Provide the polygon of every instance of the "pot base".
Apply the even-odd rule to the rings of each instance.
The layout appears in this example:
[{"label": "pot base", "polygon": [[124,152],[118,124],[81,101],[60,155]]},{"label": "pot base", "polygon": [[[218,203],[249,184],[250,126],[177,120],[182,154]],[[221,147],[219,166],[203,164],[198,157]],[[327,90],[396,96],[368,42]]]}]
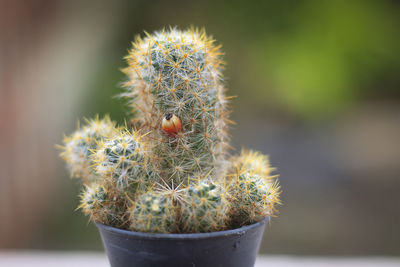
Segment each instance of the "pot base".
[{"label": "pot base", "polygon": [[123,230],[97,223],[109,261],[112,267],[125,267],[129,266],[140,267],[236,267],[253,267],[260,245],[265,225],[269,218],[251,225],[232,230],[209,233],[177,234],[158,234],[135,232]]}]

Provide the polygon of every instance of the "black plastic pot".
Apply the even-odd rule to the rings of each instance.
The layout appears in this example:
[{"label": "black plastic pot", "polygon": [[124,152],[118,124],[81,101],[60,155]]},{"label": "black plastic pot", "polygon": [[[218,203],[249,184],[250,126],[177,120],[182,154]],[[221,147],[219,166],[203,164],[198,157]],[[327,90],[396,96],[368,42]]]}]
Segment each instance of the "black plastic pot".
[{"label": "black plastic pot", "polygon": [[129,266],[140,267],[217,267],[250,267],[254,266],[255,261],[263,234],[265,223],[270,219],[268,218],[263,221],[247,226],[232,230],[209,233],[177,234],[154,234],[128,231],[115,228],[97,223],[109,261],[112,267],[125,267]]}]

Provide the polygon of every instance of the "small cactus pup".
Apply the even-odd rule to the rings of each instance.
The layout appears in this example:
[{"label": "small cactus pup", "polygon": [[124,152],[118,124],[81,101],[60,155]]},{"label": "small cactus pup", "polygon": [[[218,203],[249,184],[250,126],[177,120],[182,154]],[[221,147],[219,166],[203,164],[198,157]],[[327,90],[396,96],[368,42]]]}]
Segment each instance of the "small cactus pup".
[{"label": "small cactus pup", "polygon": [[122,196],[116,195],[114,194],[112,189],[105,183],[95,182],[84,186],[84,189],[80,197],[80,205],[79,207],[85,215],[89,216],[90,220],[108,225],[114,226],[120,228],[125,228],[124,226],[126,219],[127,208],[128,200]]},{"label": "small cactus pup", "polygon": [[126,92],[122,95],[128,100],[136,116],[134,120],[140,126],[142,130],[151,132],[147,137],[152,146],[152,159],[161,177],[168,181],[172,179],[179,183],[183,181],[187,182],[188,177],[204,176],[211,172],[217,176],[221,176],[227,147],[228,135],[226,129],[228,122],[227,99],[224,95],[224,89],[221,72],[223,68],[222,54],[218,45],[202,31],[194,30],[181,31],[173,28],[167,31],[157,32],[142,39],[138,37],[126,58],[128,66],[124,71],[129,79],[125,84]]},{"label": "small cactus pup", "polygon": [[67,166],[70,171],[71,176],[81,178],[86,183],[99,177],[94,172],[92,167],[93,163],[91,159],[92,152],[96,150],[98,147],[99,142],[116,135],[118,131],[115,127],[115,123],[110,120],[109,116],[105,116],[102,120],[98,116],[94,119],[90,120],[85,120],[86,124],[82,127],[78,126],[78,130],[74,132],[71,136],[64,137],[64,146],[58,146],[62,151],[60,155],[66,162]]},{"label": "small cactus pup", "polygon": [[233,227],[239,227],[243,225],[250,224],[262,220],[267,217],[272,216],[276,213],[276,207],[280,202],[280,187],[276,177],[270,174],[274,169],[270,167],[268,158],[260,153],[252,151],[242,150],[242,154],[238,157],[233,157],[232,162],[234,169],[230,175],[231,181],[229,188],[232,206],[230,213]]},{"label": "small cactus pup", "polygon": [[216,183],[203,179],[189,185],[190,186],[186,189],[184,201],[182,203],[181,207],[183,230],[185,232],[213,232],[227,229],[227,224],[229,220],[229,212],[230,204],[226,196],[224,188],[222,184]]},{"label": "small cactus pup", "polygon": [[107,201],[107,191],[102,184],[97,183],[93,183],[87,186],[86,184],[81,196],[81,203],[79,207],[85,215],[89,216],[91,220],[96,221],[102,222],[106,221],[106,216],[107,218],[106,212],[104,208]]},{"label": "small cactus pup", "polygon": [[151,191],[149,191],[138,196],[130,209],[130,229],[134,231],[154,233],[172,233],[177,232],[177,207],[173,204],[173,200],[171,196],[156,193]]},{"label": "small cactus pup", "polygon": [[142,137],[137,132],[124,129],[119,132],[114,138],[103,140],[98,143],[98,147],[95,153],[92,154],[92,159],[97,174],[102,177],[110,179],[117,190],[124,191],[134,191],[139,188],[142,189],[146,188],[153,179],[153,173],[146,157],[146,148],[142,141]]}]

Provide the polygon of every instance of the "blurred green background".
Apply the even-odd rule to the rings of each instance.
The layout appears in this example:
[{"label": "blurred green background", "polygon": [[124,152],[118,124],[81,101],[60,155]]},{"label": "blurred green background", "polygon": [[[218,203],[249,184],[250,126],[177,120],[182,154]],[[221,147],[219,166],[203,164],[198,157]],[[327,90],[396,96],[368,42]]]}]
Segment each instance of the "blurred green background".
[{"label": "blurred green background", "polygon": [[277,167],[283,190],[280,214],[266,230],[260,253],[331,255],[400,255],[400,51],[400,2],[387,0],[317,1],[73,1],[48,0],[27,1],[1,1],[0,11],[2,35],[0,46],[0,117],[1,121],[0,184],[0,248],[52,249],[63,250],[102,250],[102,245],[97,230],[76,208],[78,204],[79,182],[69,179],[63,163],[59,158],[53,144],[61,142],[63,132],[68,134],[74,130],[78,118],[108,113],[119,122],[124,121],[127,110],[115,95],[121,92],[119,85],[125,78],[119,70],[125,66],[123,59],[135,35],[162,29],[169,26],[184,28],[191,26],[204,27],[223,47],[227,64],[225,74],[228,94],[238,96],[232,102],[234,110],[231,118],[238,123],[232,129],[232,142],[237,151],[243,146],[269,154],[273,165]]}]

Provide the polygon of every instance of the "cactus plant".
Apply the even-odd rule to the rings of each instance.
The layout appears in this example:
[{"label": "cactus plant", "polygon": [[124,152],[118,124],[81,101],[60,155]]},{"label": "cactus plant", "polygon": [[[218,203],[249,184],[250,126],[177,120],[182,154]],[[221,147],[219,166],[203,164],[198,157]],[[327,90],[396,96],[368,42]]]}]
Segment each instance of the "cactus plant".
[{"label": "cactus plant", "polygon": [[212,38],[207,36],[204,30],[191,29],[184,31],[173,28],[142,37],[138,37],[126,58],[128,65],[123,71],[127,76],[121,96],[126,99],[131,110],[131,126],[117,127],[108,117],[87,121],[87,125],[64,139],[61,156],[66,162],[72,176],[82,178],[85,185],[80,207],[91,220],[120,228],[141,232],[177,233],[188,232],[209,232],[225,230],[256,222],[268,216],[273,216],[279,203],[280,188],[267,157],[257,152],[243,150],[241,155],[228,158],[229,136],[227,128],[231,122],[228,117],[230,111],[225,91],[222,73],[223,68],[222,53]]}]

